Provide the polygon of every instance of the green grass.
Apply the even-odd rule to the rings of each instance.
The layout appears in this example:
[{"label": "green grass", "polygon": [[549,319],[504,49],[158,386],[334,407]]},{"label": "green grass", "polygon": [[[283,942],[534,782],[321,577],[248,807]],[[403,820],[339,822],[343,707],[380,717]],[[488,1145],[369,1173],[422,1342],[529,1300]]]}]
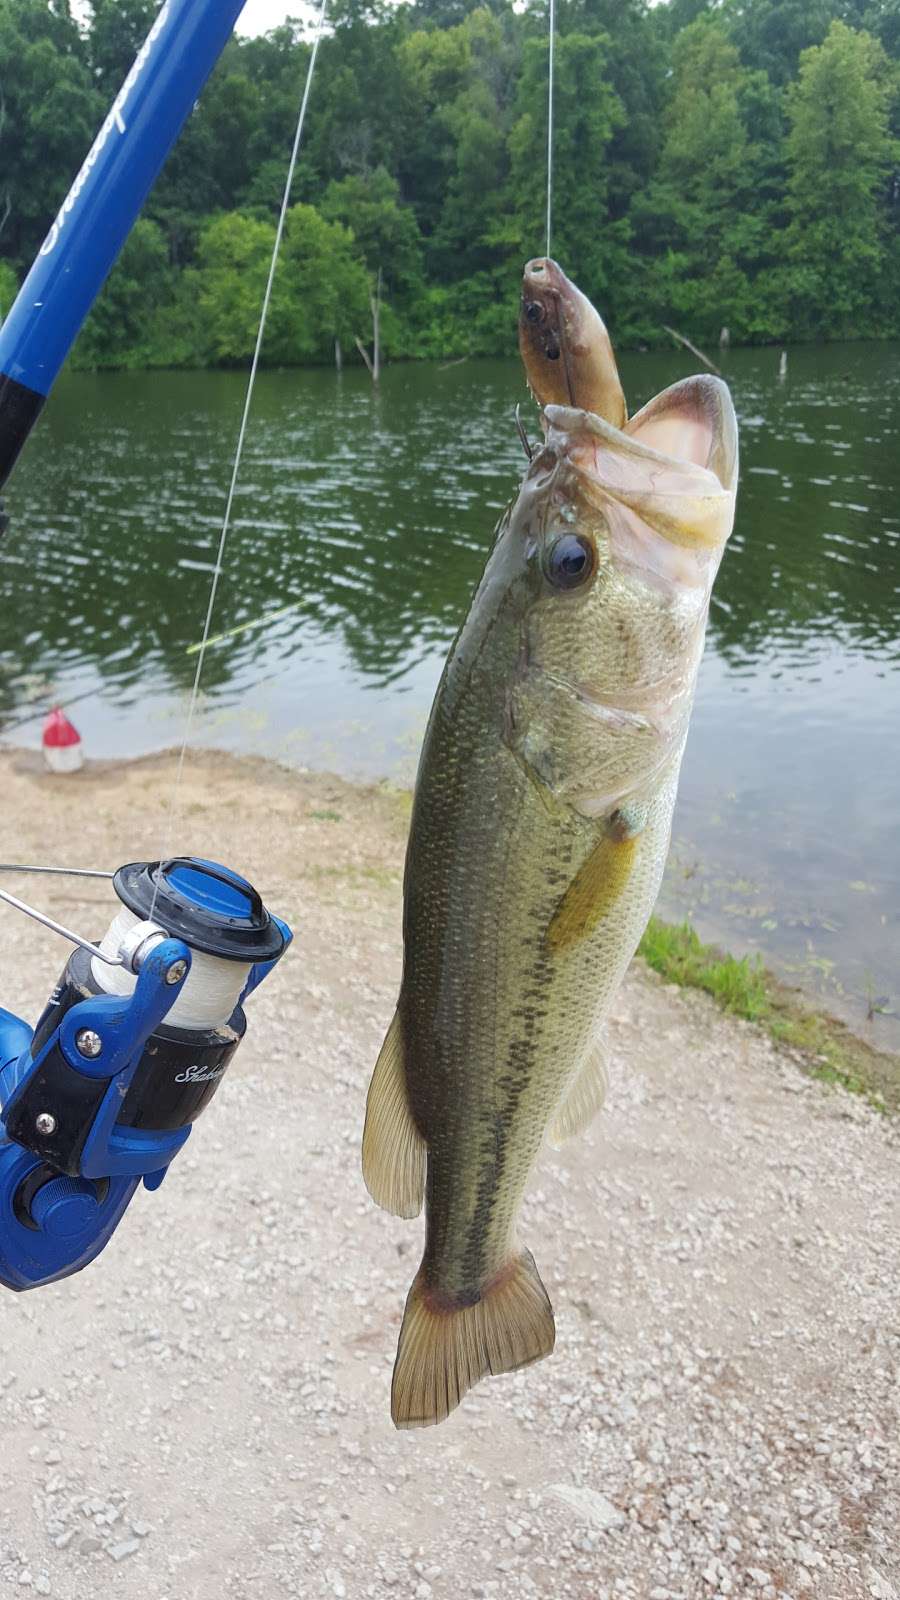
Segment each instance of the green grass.
[{"label": "green grass", "polygon": [[735,958],[702,941],[689,923],[671,924],[652,917],[638,951],[650,967],[670,982],[707,991],[724,1011],[758,1025],[780,1043],[799,1053],[808,1074],[861,1094],[880,1109],[900,1112],[900,1058],[869,1046],[838,1021],[812,1009],[767,970],[759,957]]},{"label": "green grass", "polygon": [[684,986],[701,988],[713,996],[722,1009],[752,1021],[759,1021],[765,1016],[768,1004],[765,970],[759,957],[736,959],[702,943],[694,929],[687,923],[669,924],[656,917],[652,917],[639,947],[639,953],[651,967],[669,980]]}]

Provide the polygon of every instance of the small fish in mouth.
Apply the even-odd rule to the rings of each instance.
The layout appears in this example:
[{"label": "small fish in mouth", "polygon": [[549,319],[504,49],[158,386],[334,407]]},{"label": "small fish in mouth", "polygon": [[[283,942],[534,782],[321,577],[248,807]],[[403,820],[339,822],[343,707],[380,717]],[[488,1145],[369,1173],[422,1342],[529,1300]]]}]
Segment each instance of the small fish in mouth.
[{"label": "small fish in mouth", "polygon": [[629,420],[609,336],[595,309],[552,260],[540,258],[525,268],[519,338],[527,379],[542,410],[543,442],[534,452],[515,502],[501,519],[489,560],[442,675],[424,741],[415,794],[404,885],[404,965],[400,996],[370,1085],[363,1142],[363,1175],[376,1202],[403,1217],[427,1211],[424,1257],[408,1295],[394,1372],[391,1415],[399,1428],[442,1421],[481,1377],[516,1369],[551,1353],[556,1335],[552,1307],[532,1256],[518,1238],[518,1218],[526,1185],[545,1138],[560,1140],[585,1128],[602,1103],[605,1083],[603,1025],[659,891],[714,576],[732,527],[737,475],[737,427],[728,389],[707,374],[675,384]]},{"label": "small fish in mouth", "polygon": [[531,390],[542,407],[551,404],[576,406],[599,415],[617,428],[625,427],[627,408],[607,328],[594,307],[551,258],[538,258],[527,263],[523,276],[519,330],[520,350]]}]

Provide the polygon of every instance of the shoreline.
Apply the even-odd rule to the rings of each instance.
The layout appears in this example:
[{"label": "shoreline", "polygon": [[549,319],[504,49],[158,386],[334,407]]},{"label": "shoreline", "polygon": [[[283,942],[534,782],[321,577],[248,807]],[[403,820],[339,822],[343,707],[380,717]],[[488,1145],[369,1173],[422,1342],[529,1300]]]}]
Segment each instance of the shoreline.
[{"label": "shoreline", "polygon": [[[872,333],[829,339],[763,339],[749,344],[734,338],[723,349],[714,337],[709,341],[720,357],[726,360],[732,350],[789,350],[825,350],[836,344],[897,344],[900,338],[897,333]],[[390,366],[437,366],[441,371],[447,366],[461,366],[465,362],[514,362],[514,321],[512,317],[512,335],[503,350],[466,350],[463,355],[448,350],[442,355],[383,355],[383,371]],[[171,365],[162,362],[149,366],[130,365],[108,366],[83,366],[75,357],[70,364],[70,371],[96,376],[103,373],[245,373],[248,365],[245,361],[213,366]],[[621,355],[677,355],[679,344],[673,339],[661,338],[651,344],[633,344],[617,341],[617,352]],[[300,362],[292,366],[280,362],[259,366],[260,373],[308,373],[312,371],[336,371],[332,359],[318,362]],[[346,350],[340,370],[370,374],[362,359]],[[705,351],[706,363],[700,355],[692,358],[715,371],[720,371]]]},{"label": "shoreline", "polygon": [[[900,1113],[900,1054],[874,1046],[851,1025],[768,968],[762,955],[735,957],[718,941],[702,942],[689,920],[672,921],[653,914],[632,961],[681,989],[696,989],[708,994],[725,1017],[751,1025],[787,1051],[808,1076],[863,1096],[876,1110]],[[292,766],[273,758],[198,746],[188,752],[188,763],[208,761],[215,770],[231,766],[257,788],[273,782],[280,789],[294,781],[340,799],[341,795],[378,797],[399,822],[394,862],[366,868],[373,881],[399,882],[413,788],[384,779],[373,781]],[[176,763],[177,749],[170,747],[144,756],[88,760],[74,783]],[[54,779],[45,769],[41,753],[30,747],[0,745],[0,769],[9,762],[21,772],[60,786],[61,795],[73,778]],[[331,820],[341,815],[328,805],[310,813],[319,820]]]},{"label": "shoreline", "polygon": [[900,1055],[873,1046],[827,1008],[813,1005],[800,987],[787,984],[766,966],[761,956],[736,958],[715,943],[702,943],[690,922],[672,923],[653,915],[636,954],[651,969],[680,987],[697,988],[710,995],[724,1014],[748,1022],[791,1053],[807,1075],[864,1096],[876,1110],[900,1113]]}]

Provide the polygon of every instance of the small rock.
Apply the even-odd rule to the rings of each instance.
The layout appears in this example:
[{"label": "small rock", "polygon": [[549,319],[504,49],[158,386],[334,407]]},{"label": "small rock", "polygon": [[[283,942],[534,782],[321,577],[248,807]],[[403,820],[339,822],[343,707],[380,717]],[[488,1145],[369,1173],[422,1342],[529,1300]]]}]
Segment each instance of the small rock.
[{"label": "small rock", "polygon": [[112,1560],[117,1563],[133,1555],[140,1547],[140,1539],[135,1538],[125,1540],[109,1547],[107,1553]]},{"label": "small rock", "polygon": [[587,1487],[565,1484],[554,1484],[551,1491],[566,1503],[583,1518],[596,1528],[604,1531],[620,1527],[625,1521],[624,1515],[613,1503],[600,1493]]}]

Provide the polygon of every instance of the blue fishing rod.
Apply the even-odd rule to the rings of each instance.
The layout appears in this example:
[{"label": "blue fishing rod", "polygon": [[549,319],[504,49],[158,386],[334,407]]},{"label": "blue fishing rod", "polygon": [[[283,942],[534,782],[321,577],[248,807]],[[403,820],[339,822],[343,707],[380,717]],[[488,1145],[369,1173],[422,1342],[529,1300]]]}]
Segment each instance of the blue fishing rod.
[{"label": "blue fishing rod", "polygon": [[85,318],[104,283],[183,124],[233,30],[245,0],[165,0],[48,231],[34,263],[0,331],[0,490],[4,486]]},{"label": "blue fishing rod", "polygon": [[[19,1291],[70,1275],[87,1265],[106,1245],[140,1184],[156,1190],[219,1084],[246,1028],[243,1004],[281,958],[292,937],[287,925],[268,911],[251,883],[226,867],[196,857],[174,857],[85,875],[113,882],[112,920],[100,943],[81,937],[1,888],[0,899],[50,928],[76,947],[35,1028],[0,1007],[0,1283]],[[0,488],[5,484],[89,309],[97,296],[188,113],[230,35],[244,0],[165,0],[59,211],[0,333]],[[0,871],[82,874],[73,869],[3,866]]]}]

